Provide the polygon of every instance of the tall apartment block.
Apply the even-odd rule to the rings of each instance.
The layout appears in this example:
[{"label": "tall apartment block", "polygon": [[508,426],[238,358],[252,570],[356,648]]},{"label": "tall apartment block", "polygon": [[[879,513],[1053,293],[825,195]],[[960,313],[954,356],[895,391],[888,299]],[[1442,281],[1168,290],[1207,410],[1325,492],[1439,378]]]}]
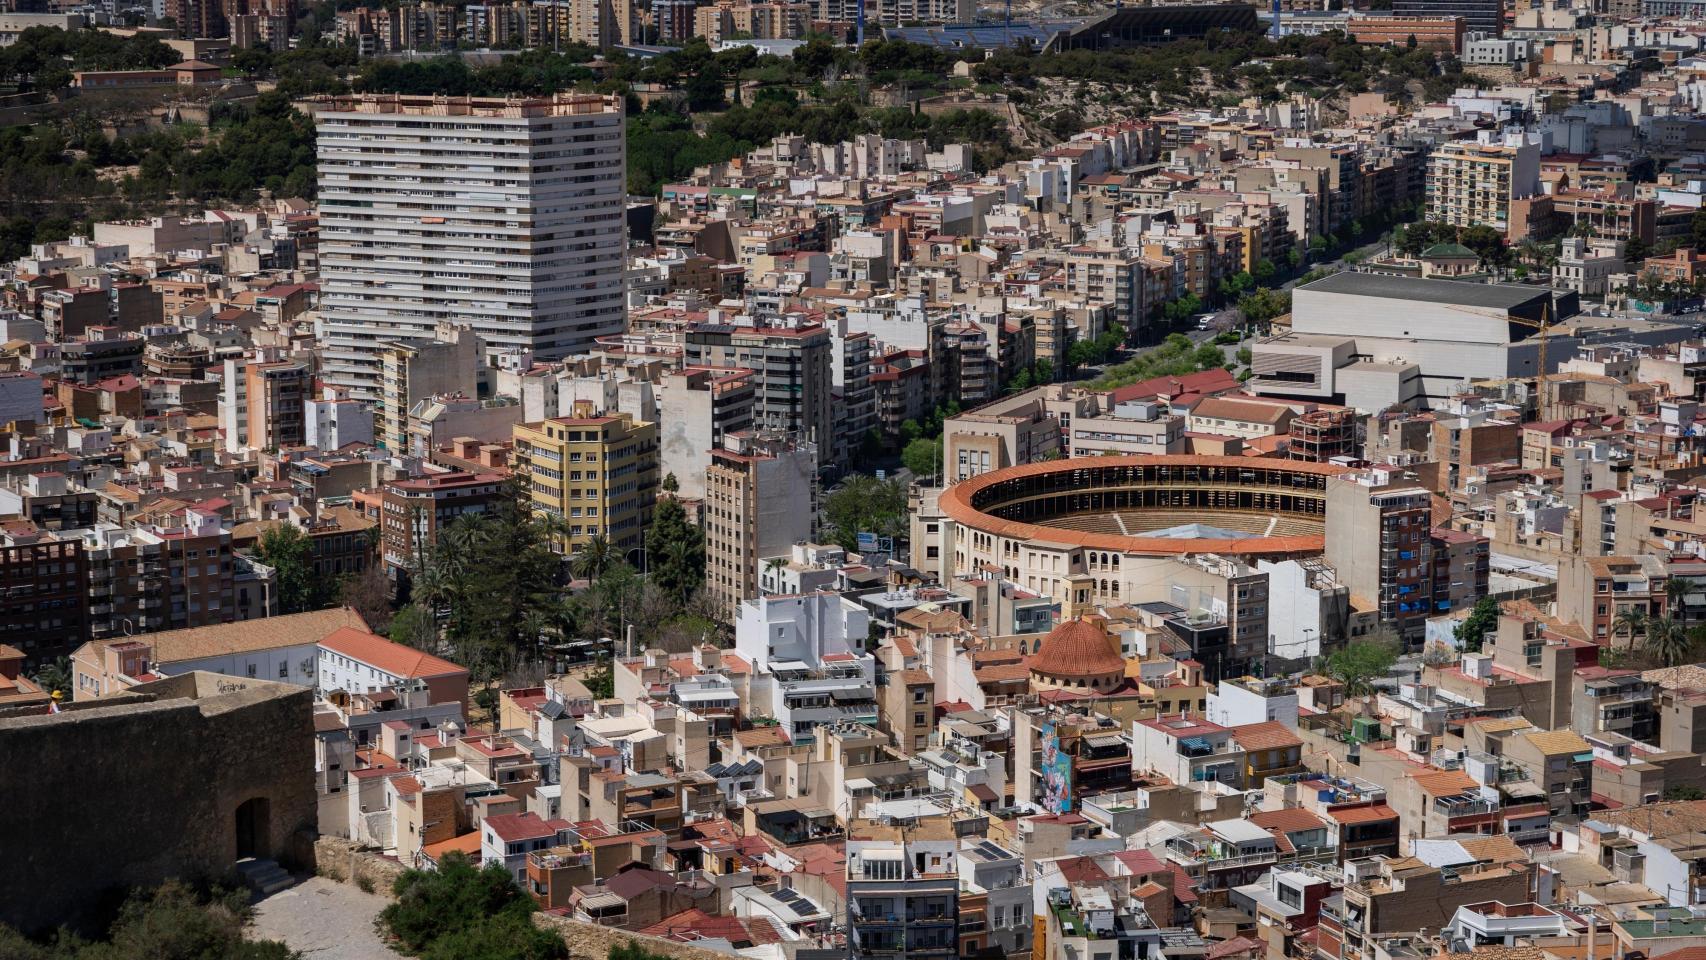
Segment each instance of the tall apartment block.
[{"label": "tall apartment block", "polygon": [[318,136],[323,379],[363,399],[376,399],[381,388],[380,344],[405,338],[430,337],[442,321],[471,328],[491,352],[522,348],[545,360],[587,350],[596,338],[623,331],[625,152],[621,98],[559,93],[526,100],[380,95],[321,97],[313,101]]},{"label": "tall apartment block", "polygon": [[298,360],[281,360],[273,362],[250,362],[244,369],[248,441],[251,447],[260,450],[277,450],[304,444],[306,440],[305,415],[306,403],[312,396],[313,373],[308,363]]},{"label": "tall apartment block", "polygon": [[959,877],[945,864],[941,843],[910,843],[903,840],[849,841],[847,845],[846,887],[848,954],[854,960],[883,957],[904,960],[949,960],[958,954]]},{"label": "tall apartment block", "polygon": [[1329,479],[1325,531],[1325,555],[1353,596],[1366,598],[1378,606],[1380,624],[1390,627],[1408,646],[1420,646],[1427,618],[1433,615],[1432,495],[1412,478],[1393,471],[1376,469]]},{"label": "tall apartment block", "polygon": [[483,343],[467,330],[440,329],[436,339],[413,338],[382,342],[378,347],[381,375],[377,412],[379,442],[389,451],[402,452],[408,449],[407,429],[409,412],[417,401],[443,395],[459,393],[470,398],[478,398],[480,371],[484,364]]},{"label": "tall apartment block", "polygon": [[556,418],[514,427],[514,464],[517,475],[526,482],[533,511],[561,520],[564,552],[574,554],[594,537],[603,537],[619,556],[643,545],[643,531],[650,526],[659,486],[657,423],[638,421],[626,413],[596,417],[584,408],[581,416]]},{"label": "tall apartment block", "polygon": [[81,539],[37,528],[32,524],[18,523],[0,531],[0,597],[6,597],[7,615],[0,619],[0,644],[16,647],[32,658],[48,658],[66,654],[88,638],[92,604],[89,595],[89,567]]},{"label": "tall apartment block", "polygon": [[1478,142],[1453,142],[1442,144],[1430,155],[1426,183],[1427,219],[1460,227],[1487,225],[1516,239],[1526,233],[1528,217],[1518,204],[1540,194],[1539,169],[1540,144],[1525,134],[1519,133],[1497,138],[1488,135]]},{"label": "tall apartment block", "polygon": [[725,368],[745,368],[753,370],[757,388],[752,425],[759,430],[787,432],[829,450],[834,434],[832,359],[833,346],[829,330],[821,325],[804,323],[792,326],[761,327],[703,323],[689,328],[685,334],[686,365]]},{"label": "tall apartment block", "polygon": [[706,587],[711,597],[727,609],[731,618],[738,614],[740,601],[759,595],[760,564],[764,559],[786,555],[794,543],[810,538],[816,509],[814,493],[818,462],[816,445],[808,442],[795,443],[783,437],[757,437],[741,434],[724,437],[724,448],[711,451],[711,463],[705,474],[705,501]]}]

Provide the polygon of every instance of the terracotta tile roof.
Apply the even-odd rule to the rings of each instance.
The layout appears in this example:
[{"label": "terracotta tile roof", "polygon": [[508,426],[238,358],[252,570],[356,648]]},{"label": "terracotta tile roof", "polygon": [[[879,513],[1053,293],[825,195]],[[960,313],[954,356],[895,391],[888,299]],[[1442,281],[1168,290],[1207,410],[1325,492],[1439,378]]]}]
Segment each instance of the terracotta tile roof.
[{"label": "terracotta tile roof", "polygon": [[394,642],[359,628],[344,627],[322,638],[319,642],[321,647],[371,666],[386,673],[402,678],[419,678],[443,676],[467,672],[465,668],[446,660]]},{"label": "terracotta tile roof", "polygon": [[1241,725],[1230,728],[1233,738],[1247,751],[1279,749],[1301,746],[1302,740],[1284,724],[1278,721],[1269,721],[1258,723]]},{"label": "terracotta tile roof", "polygon": [[1194,885],[1195,881],[1180,867],[1169,865],[1168,869],[1173,879],[1173,892],[1175,897],[1180,903],[1189,904],[1196,904],[1199,898]]},{"label": "terracotta tile roof", "polygon": [[1571,755],[1591,753],[1592,747],[1586,740],[1573,730],[1563,729],[1547,732],[1532,733],[1525,736],[1527,741],[1546,756]]},{"label": "terracotta tile roof", "polygon": [[1022,663],[1011,663],[1009,664],[997,664],[980,668],[975,670],[975,678],[980,683],[986,683],[1007,682],[1027,679],[1031,669]]},{"label": "terracotta tile roof", "polygon": [[1344,825],[1351,825],[1397,818],[1396,810],[1385,804],[1376,804],[1369,806],[1330,809],[1326,812],[1337,822]]},{"label": "terracotta tile roof", "polygon": [[1220,958],[1252,953],[1265,950],[1262,944],[1249,938],[1240,936],[1211,945],[1206,955],[1207,960],[1220,960]]},{"label": "terracotta tile roof", "polygon": [[741,746],[749,749],[762,746],[787,744],[792,741],[785,729],[778,725],[774,726],[761,727],[735,732],[734,737]]},{"label": "terracotta tile roof", "polygon": [[1252,823],[1270,831],[1297,832],[1322,828],[1326,823],[1310,811],[1300,808],[1289,808],[1280,810],[1256,813],[1249,818]]},{"label": "terracotta tile roof", "polygon": [[746,918],[724,915],[711,915],[698,908],[693,908],[665,918],[653,925],[640,930],[640,934],[688,943],[703,938],[724,939],[737,948],[766,945],[781,942],[784,938],[768,918],[752,917]]},{"label": "terracotta tile roof", "polygon": [[1527,854],[1508,835],[1488,836],[1490,837],[1459,839],[1459,845],[1479,862],[1504,862],[1527,859]]},{"label": "terracotta tile roof", "polygon": [[1263,423],[1270,425],[1277,425],[1290,419],[1292,414],[1289,407],[1281,405],[1213,397],[1202,400],[1192,411],[1192,415],[1241,422]]},{"label": "terracotta tile roof", "polygon": [[1511,718],[1474,718],[1466,721],[1466,724],[1473,724],[1484,732],[1490,734],[1516,731],[1532,728],[1533,724],[1525,719],[1518,717]]},{"label": "terracotta tile roof", "polygon": [[236,653],[250,652],[317,643],[329,634],[346,628],[366,633],[367,623],[354,611],[346,607],[284,615],[261,619],[167,631],[147,635],[142,639],[154,647],[154,661],[163,665]]},{"label": "terracotta tile roof", "polygon": [[1091,857],[1078,857],[1076,858],[1059,861],[1058,866],[1064,880],[1071,883],[1099,882],[1108,878],[1105,872]]},{"label": "terracotta tile roof", "polygon": [[1435,770],[1423,770],[1412,774],[1411,778],[1424,793],[1431,797],[1451,796],[1474,790],[1479,786],[1468,774],[1460,770],[1443,771]]},{"label": "terracotta tile roof", "polygon": [[481,835],[477,832],[470,832],[448,840],[426,845],[422,849],[423,854],[435,860],[441,859],[446,853],[457,852],[466,854],[477,864],[481,858]]},{"label": "terracotta tile roof", "polygon": [[556,834],[558,828],[530,812],[529,813],[496,815],[485,818],[484,823],[505,843],[521,842],[525,840],[547,838]]}]

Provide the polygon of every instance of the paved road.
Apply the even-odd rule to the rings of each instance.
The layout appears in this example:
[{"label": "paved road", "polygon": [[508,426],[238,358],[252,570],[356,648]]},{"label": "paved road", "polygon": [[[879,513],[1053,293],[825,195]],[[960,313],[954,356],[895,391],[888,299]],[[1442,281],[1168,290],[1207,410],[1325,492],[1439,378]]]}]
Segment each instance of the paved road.
[{"label": "paved road", "polygon": [[251,934],[254,938],[280,940],[309,960],[397,960],[399,955],[388,947],[376,933],[372,923],[388,901],[384,897],[363,892],[355,886],[313,876],[300,884],[257,901]]}]

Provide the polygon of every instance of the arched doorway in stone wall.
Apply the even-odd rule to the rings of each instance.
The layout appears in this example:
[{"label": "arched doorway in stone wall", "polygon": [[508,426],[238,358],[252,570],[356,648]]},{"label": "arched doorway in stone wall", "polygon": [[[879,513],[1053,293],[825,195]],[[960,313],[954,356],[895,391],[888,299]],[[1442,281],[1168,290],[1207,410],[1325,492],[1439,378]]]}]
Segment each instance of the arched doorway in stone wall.
[{"label": "arched doorway in stone wall", "polygon": [[248,858],[267,859],[272,857],[271,838],[270,799],[264,797],[255,797],[241,803],[235,810],[236,860],[242,860]]}]

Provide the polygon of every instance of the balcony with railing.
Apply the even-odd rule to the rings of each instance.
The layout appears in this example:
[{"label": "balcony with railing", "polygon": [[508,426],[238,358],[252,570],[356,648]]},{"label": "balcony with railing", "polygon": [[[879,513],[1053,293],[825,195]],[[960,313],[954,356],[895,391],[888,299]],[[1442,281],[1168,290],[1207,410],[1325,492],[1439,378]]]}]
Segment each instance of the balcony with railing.
[{"label": "balcony with railing", "polygon": [[1490,816],[1498,810],[1498,803],[1475,795],[1465,794],[1456,796],[1435,798],[1433,811],[1451,820],[1465,817]]}]

